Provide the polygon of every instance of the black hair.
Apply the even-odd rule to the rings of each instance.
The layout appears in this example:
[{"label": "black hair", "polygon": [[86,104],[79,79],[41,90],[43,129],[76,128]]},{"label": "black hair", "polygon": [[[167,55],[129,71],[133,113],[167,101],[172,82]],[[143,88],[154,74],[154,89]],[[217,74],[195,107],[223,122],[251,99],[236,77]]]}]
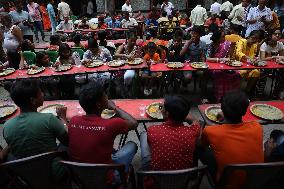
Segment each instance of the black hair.
[{"label": "black hair", "polygon": [[37,80],[33,79],[24,79],[26,80],[21,80],[14,82],[10,89],[10,95],[15,104],[22,109],[23,108],[27,108],[30,104],[31,103],[30,100],[32,97],[37,97],[39,91],[41,90],[39,84]]},{"label": "black hair", "polygon": [[183,31],[181,29],[177,29],[174,34],[173,37],[174,38],[182,38],[183,40],[184,35]]},{"label": "black hair", "polygon": [[30,48],[30,43],[29,45],[30,41],[31,40],[26,39],[24,40],[23,41],[21,46],[21,50],[24,51],[32,51],[34,50]]},{"label": "black hair", "polygon": [[192,29],[193,32],[198,33],[201,37],[202,35],[204,32],[205,31],[201,29],[203,28],[199,26],[194,26]]},{"label": "black hair", "polygon": [[101,46],[102,46],[106,47],[107,45],[106,36],[107,38],[107,32],[104,30],[100,30],[97,35],[98,35],[98,40],[100,41],[99,44]]},{"label": "black hair", "polygon": [[271,137],[274,141],[275,143],[277,141],[278,137],[282,136],[283,134],[284,136],[284,131],[280,130],[273,130],[270,135],[270,139]]},{"label": "black hair", "polygon": [[58,45],[59,46],[61,42],[61,39],[59,35],[51,35],[50,38],[50,45]]},{"label": "black hair", "polygon": [[74,38],[72,38],[74,43],[76,44],[80,43],[82,37],[81,34],[77,33],[72,37]]},{"label": "black hair", "polygon": [[161,15],[163,16],[161,17],[166,17],[167,16],[167,12],[163,11]]},{"label": "black hair", "polygon": [[190,104],[188,100],[184,97],[180,95],[174,95],[170,96],[166,96],[165,98],[164,105],[165,110],[169,113],[169,117],[176,122],[180,122],[179,123],[184,121],[190,110]]},{"label": "black hair", "polygon": [[234,24],[231,23],[230,26],[230,30],[232,30],[239,33],[239,29],[240,30],[238,25]]},{"label": "black hair", "polygon": [[21,56],[19,52],[9,51],[7,51],[7,58],[9,63],[9,67],[16,69],[19,69],[19,65],[21,58]]},{"label": "black hair", "polygon": [[68,50],[71,52],[71,50],[70,46],[66,43],[62,43],[59,47],[58,53],[59,51],[59,57],[62,57],[63,55],[63,51]]},{"label": "black hair", "polygon": [[156,38],[157,38],[158,33],[156,29],[154,28],[150,28],[149,31],[151,37]]},{"label": "black hair", "polygon": [[39,66],[45,66],[43,65],[42,64],[42,59],[48,54],[44,51],[40,52],[38,52],[36,56],[36,65]]},{"label": "black hair", "polygon": [[223,97],[221,105],[221,108],[226,119],[232,122],[233,123],[239,123],[242,121],[242,117],[246,114],[248,106],[249,106],[249,100],[247,96],[244,92],[240,91],[229,91],[231,92],[227,92]]},{"label": "black hair", "polygon": [[215,43],[219,42],[222,36],[223,31],[222,30],[218,30],[214,32],[211,38],[212,42]]},{"label": "black hair", "polygon": [[215,33],[216,32],[219,30],[219,26],[215,23],[211,23],[208,27],[209,32]]},{"label": "black hair", "polygon": [[148,49],[153,48],[157,48],[157,45],[153,42],[149,42],[147,45],[147,47]]},{"label": "black hair", "polygon": [[82,87],[82,88],[79,94],[79,101],[80,105],[84,110],[87,114],[89,114],[93,113],[96,108],[96,103],[101,100],[101,99],[105,93],[103,86],[100,83],[96,82],[91,82]]},{"label": "black hair", "polygon": [[98,45],[97,40],[96,40],[92,38],[88,39],[88,48],[98,48]]}]

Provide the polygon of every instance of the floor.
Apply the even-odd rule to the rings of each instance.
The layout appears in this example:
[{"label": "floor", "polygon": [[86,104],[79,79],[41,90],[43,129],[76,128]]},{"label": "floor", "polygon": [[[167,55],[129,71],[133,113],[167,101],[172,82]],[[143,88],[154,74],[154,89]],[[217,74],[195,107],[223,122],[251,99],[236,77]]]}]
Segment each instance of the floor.
[{"label": "floor", "polygon": [[[191,82],[187,88],[189,92],[189,97],[192,103],[193,108],[192,106],[190,113],[195,117],[200,120],[203,120],[197,108],[197,105],[200,104],[200,98],[198,88],[196,93],[193,92],[193,82]],[[274,129],[280,129],[284,130],[284,125],[279,125],[275,124],[273,125],[267,125],[263,126],[263,137],[264,141],[266,141],[270,134],[270,132]],[[140,147],[133,161],[133,165],[136,171],[140,168],[141,164],[140,151]],[[134,131],[130,131],[128,136],[127,141],[134,141],[138,146],[139,148],[139,140],[135,132]],[[2,87],[0,87],[0,100],[3,100],[10,99],[8,92]],[[3,130],[3,125],[0,125],[0,145],[4,147],[6,144],[2,134]],[[207,189],[211,188],[208,183],[206,178],[204,179],[201,185],[201,189]],[[138,129],[139,133],[143,132],[145,130],[142,124],[139,124]],[[114,144],[114,148],[117,148],[119,142],[120,136],[118,136],[115,141]],[[266,90],[266,94],[268,94],[268,90],[270,85],[270,81],[268,81]],[[152,124],[147,124],[147,128],[148,127],[155,124],[160,124],[158,123],[150,123]],[[45,39],[49,39],[49,33],[48,32]]]}]

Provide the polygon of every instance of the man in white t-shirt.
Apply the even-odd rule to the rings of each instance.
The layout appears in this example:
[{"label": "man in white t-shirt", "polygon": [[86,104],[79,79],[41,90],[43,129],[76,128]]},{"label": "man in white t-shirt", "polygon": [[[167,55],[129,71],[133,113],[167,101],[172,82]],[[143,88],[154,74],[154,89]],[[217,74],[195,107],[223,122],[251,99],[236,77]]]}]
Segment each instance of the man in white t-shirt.
[{"label": "man in white t-shirt", "polygon": [[165,11],[166,13],[167,11],[167,16],[171,15],[174,8],[174,5],[170,2],[167,0],[165,0],[161,6],[161,12]]},{"label": "man in white t-shirt", "polygon": [[132,8],[130,2],[130,0],[126,0],[124,5],[122,7],[122,12],[127,12],[131,13],[132,12]]},{"label": "man in white t-shirt", "polygon": [[64,20],[65,17],[69,17],[71,15],[71,11],[70,6],[64,1],[66,0],[61,0],[61,3],[58,4],[58,13],[60,20]]},{"label": "man in white t-shirt", "polygon": [[89,0],[87,6],[87,13],[88,17],[92,17],[92,16],[94,12],[94,6],[92,0]]},{"label": "man in white t-shirt", "polygon": [[215,14],[216,15],[220,15],[221,9],[221,4],[216,1],[218,0],[213,0],[215,1],[211,6],[210,11],[211,15]]}]

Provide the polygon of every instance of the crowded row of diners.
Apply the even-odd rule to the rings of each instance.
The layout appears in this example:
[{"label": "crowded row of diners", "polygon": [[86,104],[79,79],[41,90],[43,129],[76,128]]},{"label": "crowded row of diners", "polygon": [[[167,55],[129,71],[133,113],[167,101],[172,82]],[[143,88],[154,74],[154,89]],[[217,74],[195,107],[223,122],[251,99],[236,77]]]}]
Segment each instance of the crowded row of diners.
[{"label": "crowded row of diners", "polygon": [[[40,7],[36,1],[28,0],[26,10],[21,1],[13,5],[8,2],[0,11],[1,30],[0,35],[0,75],[1,91],[5,90],[10,94],[8,98],[0,100],[0,120],[5,144],[0,151],[0,187],[21,188],[125,188],[130,182],[132,188],[163,189],[170,186],[179,189],[183,183],[200,185],[200,178],[208,179],[210,186],[216,188],[247,188],[252,181],[250,173],[257,174],[260,169],[266,179],[258,175],[254,176],[259,182],[252,185],[256,188],[281,188],[283,184],[284,155],[283,151],[284,139],[283,120],[284,106],[284,50],[280,2],[275,8],[274,12],[266,6],[266,0],[259,0],[257,6],[252,7],[250,0],[245,0],[234,6],[229,0],[220,4],[215,0],[209,11],[199,5],[182,16],[172,3],[166,0],[162,4],[160,8],[151,10],[147,16],[141,13],[134,14],[129,0],[122,7],[123,13],[91,13],[81,17],[73,16],[67,1],[63,0],[58,5],[52,0],[47,1],[47,8]],[[51,31],[45,32],[47,19],[49,18]],[[167,175],[169,179],[159,180],[159,175]],[[242,169],[234,172],[229,171],[237,168]],[[267,127],[282,129],[270,129],[267,134]],[[38,40],[40,31],[42,40]],[[104,172],[103,168],[112,170]],[[134,173],[137,173],[137,184]]]}]

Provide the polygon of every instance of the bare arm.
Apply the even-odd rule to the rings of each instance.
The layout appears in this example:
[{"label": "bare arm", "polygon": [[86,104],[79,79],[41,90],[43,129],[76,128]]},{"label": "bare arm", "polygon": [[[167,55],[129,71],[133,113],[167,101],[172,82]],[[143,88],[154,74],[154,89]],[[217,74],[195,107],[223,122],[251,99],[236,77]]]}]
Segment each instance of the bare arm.
[{"label": "bare arm", "polygon": [[125,54],[123,54],[123,52],[125,49],[124,50],[124,45],[120,45],[118,48],[118,49],[115,54],[114,57],[117,58],[128,58],[129,56]]},{"label": "bare arm", "polygon": [[192,40],[190,40],[186,42],[180,53],[180,56],[184,56],[187,52],[189,46],[192,42]]},{"label": "bare arm", "polygon": [[137,128],[138,124],[137,120],[135,119],[129,114],[115,105],[113,101],[109,101],[109,108],[114,109],[119,117],[127,121],[128,126],[129,130],[132,130]]}]

